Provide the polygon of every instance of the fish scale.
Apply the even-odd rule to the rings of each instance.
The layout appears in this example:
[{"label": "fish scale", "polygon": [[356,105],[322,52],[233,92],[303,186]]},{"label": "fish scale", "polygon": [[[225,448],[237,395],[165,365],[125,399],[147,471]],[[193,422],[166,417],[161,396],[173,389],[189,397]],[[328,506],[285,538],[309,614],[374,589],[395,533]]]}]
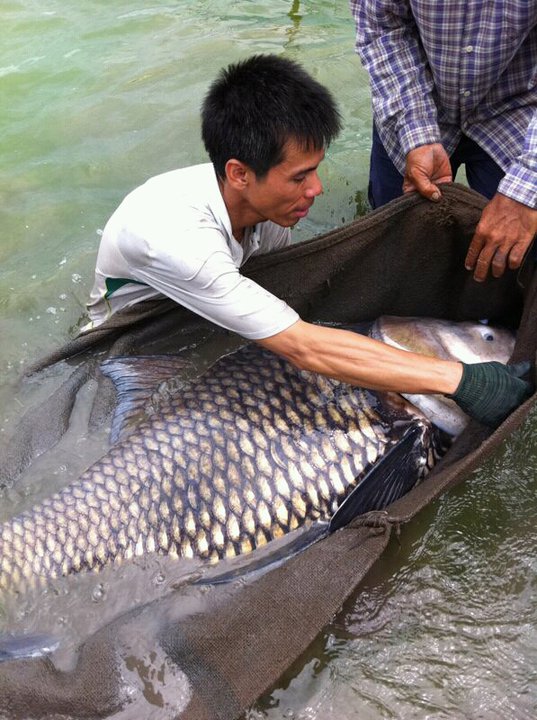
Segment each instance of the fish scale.
[{"label": "fish scale", "polygon": [[107,564],[154,552],[212,561],[243,554],[316,520],[328,520],[373,462],[399,441],[410,424],[418,424],[423,430],[423,464],[427,456],[433,433],[428,421],[392,405],[389,394],[373,393],[308,372],[297,370],[286,361],[252,344],[224,357],[203,374],[167,398],[134,432],[117,444],[76,481],[32,509],[4,524],[0,530],[0,587],[7,589],[75,572],[98,569]]}]

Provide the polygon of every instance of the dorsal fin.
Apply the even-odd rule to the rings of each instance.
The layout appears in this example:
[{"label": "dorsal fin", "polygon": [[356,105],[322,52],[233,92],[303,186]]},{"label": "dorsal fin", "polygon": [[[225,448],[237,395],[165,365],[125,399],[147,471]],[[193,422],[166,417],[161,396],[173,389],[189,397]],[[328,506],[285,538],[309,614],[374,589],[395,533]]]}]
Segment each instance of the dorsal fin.
[{"label": "dorsal fin", "polygon": [[[151,410],[150,406],[157,392],[163,401],[172,393],[180,389],[181,383],[186,381],[186,370],[192,371],[193,366],[188,360],[175,356],[120,356],[107,359],[100,366],[101,372],[112,380],[117,392],[117,403],[113,418],[110,438],[112,443],[116,443],[131,433],[136,426],[150,414]],[[175,378],[177,382],[170,382]]]}]

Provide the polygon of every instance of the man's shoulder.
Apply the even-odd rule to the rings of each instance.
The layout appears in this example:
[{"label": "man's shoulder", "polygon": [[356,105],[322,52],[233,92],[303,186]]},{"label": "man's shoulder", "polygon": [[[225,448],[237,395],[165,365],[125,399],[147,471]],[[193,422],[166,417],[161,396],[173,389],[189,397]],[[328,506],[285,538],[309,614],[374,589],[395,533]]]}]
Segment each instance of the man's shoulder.
[{"label": "man's shoulder", "polygon": [[151,177],[132,192],[138,194],[155,192],[160,193],[169,191],[175,193],[190,195],[198,193],[206,194],[214,184],[216,188],[217,182],[213,166],[210,162],[171,170]]},{"label": "man's shoulder", "polygon": [[114,221],[124,224],[154,224],[171,223],[189,226],[204,218],[218,217],[222,214],[220,206],[222,202],[213,166],[209,163],[172,170],[152,177],[127,194],[113,215]]},{"label": "man's shoulder", "polygon": [[208,252],[212,248],[221,246],[228,234],[227,227],[229,223],[223,201],[220,195],[212,164],[205,164],[174,170],[154,176],[127,195],[106,224],[101,242],[102,254],[107,249],[117,249],[121,255],[132,263],[139,257],[150,258],[168,254],[197,257],[201,248]]}]

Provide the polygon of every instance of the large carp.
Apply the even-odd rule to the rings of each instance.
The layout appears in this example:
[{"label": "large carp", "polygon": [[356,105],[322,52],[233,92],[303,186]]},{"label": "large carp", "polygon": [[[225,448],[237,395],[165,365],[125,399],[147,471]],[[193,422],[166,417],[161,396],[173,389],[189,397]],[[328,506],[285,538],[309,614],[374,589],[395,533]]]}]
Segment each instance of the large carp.
[{"label": "large carp", "polygon": [[[337,518],[335,528],[357,513],[386,506],[423,479],[437,457],[439,432],[422,413],[396,394],[368,391],[295,368],[277,356],[252,344],[221,358],[199,378],[180,385],[157,403],[153,392],[153,412],[78,479],[37,506],[0,526],[0,588],[13,591],[41,579],[98,569],[109,563],[151,553],[216,560],[246,553],[309,523]],[[511,334],[481,326],[434,324],[434,334],[447,347],[473,346],[478,360],[507,360],[514,344]],[[116,358],[105,362],[102,369],[121,387],[120,419],[125,417],[125,401],[140,391],[140,377],[152,391],[167,371],[167,358]],[[422,338],[428,323],[413,321],[410,339]],[[376,335],[388,339],[382,325]]]}]

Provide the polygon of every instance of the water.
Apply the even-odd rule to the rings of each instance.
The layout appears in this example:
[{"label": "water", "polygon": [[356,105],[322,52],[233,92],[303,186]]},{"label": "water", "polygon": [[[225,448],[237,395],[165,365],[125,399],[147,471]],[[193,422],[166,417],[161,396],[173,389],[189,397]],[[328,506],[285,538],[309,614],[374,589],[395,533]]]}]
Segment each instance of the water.
[{"label": "water", "polygon": [[533,431],[535,419],[505,445],[501,452],[468,480],[422,512],[392,545],[381,561],[312,648],[303,666],[295,667],[280,687],[248,716],[250,720],[261,718],[374,720],[393,718],[443,718],[532,720],[535,716],[537,693],[536,563],[533,549],[536,543],[535,510],[537,448]]},{"label": "water", "polygon": [[[221,66],[256,52],[277,52],[300,61],[314,76],[329,87],[339,101],[346,129],[330,149],[321,170],[326,192],[294,234],[298,241],[347,221],[365,210],[370,122],[368,80],[353,52],[353,25],[346,2],[271,0],[181,0],[151,4],[137,0],[71,2],[55,0],[6,1],[2,5],[3,42],[0,51],[0,173],[2,238],[0,244],[0,433],[7,434],[39,387],[14,388],[20,367],[65,341],[77,330],[91,282],[100,229],[125,194],[152,174],[206,160],[199,136],[198,110],[206,88]],[[368,581],[274,691],[252,708],[247,717],[304,720],[390,718],[534,718],[537,704],[537,638],[534,547],[535,541],[536,450],[531,419],[497,456],[464,484],[425,510],[391,547]],[[4,518],[76,472],[72,443],[65,449],[65,460],[50,468],[45,462],[12,491],[2,496],[0,511]],[[85,587],[91,604],[99,587]]]}]

